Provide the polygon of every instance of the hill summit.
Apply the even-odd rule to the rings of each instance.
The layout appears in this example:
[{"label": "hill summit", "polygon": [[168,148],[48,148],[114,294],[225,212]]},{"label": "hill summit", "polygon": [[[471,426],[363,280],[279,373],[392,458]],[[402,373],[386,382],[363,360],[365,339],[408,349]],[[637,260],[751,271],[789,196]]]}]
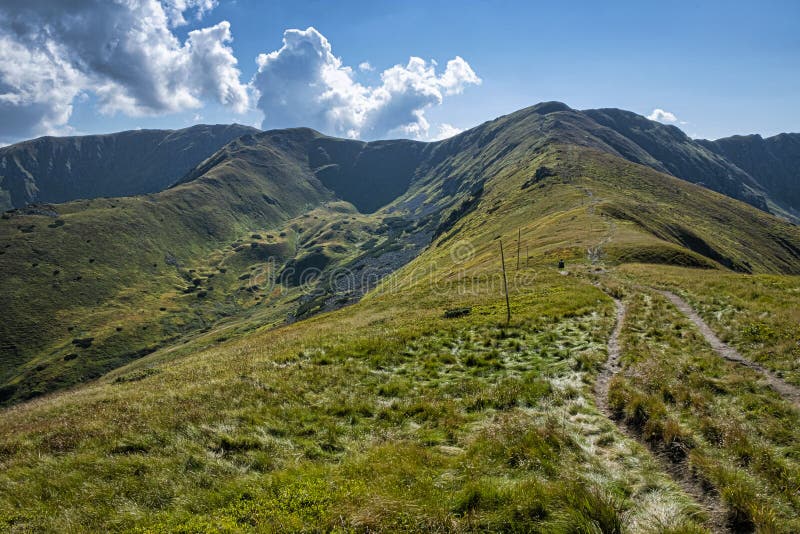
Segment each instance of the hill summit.
[{"label": "hill summit", "polygon": [[[235,135],[182,174],[146,171],[179,148],[201,157],[184,135],[158,134],[144,144],[160,155],[124,168],[141,133],[101,139],[41,140],[4,149],[6,160],[33,154],[18,171],[41,191],[0,216],[0,467],[0,530],[74,532],[442,531],[621,532],[798,531],[800,412],[797,324],[800,307],[800,228],[792,222],[791,165],[761,168],[760,158],[792,159],[792,140],[694,142],[678,130],[617,109],[578,111],[552,101],[511,113],[439,142],[336,139],[307,128],[235,133],[212,129],[214,142]],[[94,191],[105,169],[118,169],[121,188],[144,187],[149,193],[32,203],[49,183],[32,172],[84,184],[70,191]],[[66,164],[81,155],[84,182]]]},{"label": "hill summit", "polygon": [[[379,281],[430,248],[454,241],[479,216],[528,224],[571,212],[577,194],[597,210],[633,233],[624,239],[621,233],[604,246],[610,261],[672,263],[751,272],[800,272],[797,227],[767,214],[779,202],[768,195],[780,178],[764,184],[679,130],[618,109],[576,111],[561,103],[548,101],[499,118],[435,144],[403,140],[368,142],[333,138],[305,128],[261,132],[242,127],[197,127],[176,132],[135,132],[85,138],[43,139],[3,149],[3,162],[15,161],[29,184],[40,184],[43,198],[59,198],[58,176],[75,187],[70,191],[155,190],[148,195],[101,198],[27,207],[4,213],[0,230],[0,298],[10,317],[0,329],[2,360],[0,400],[17,401],[92,378],[234,316],[248,325],[276,324],[355,302]],[[572,257],[588,246],[584,235],[541,246]],[[178,179],[175,173],[227,137],[236,137]],[[552,201],[547,213],[530,212],[533,201]],[[346,282],[331,281],[330,274],[345,270],[353,279]],[[105,170],[124,169],[119,178],[96,179]],[[44,170],[43,178],[21,169]],[[552,191],[573,191],[564,198]],[[139,158],[136,147],[148,147]]]}]

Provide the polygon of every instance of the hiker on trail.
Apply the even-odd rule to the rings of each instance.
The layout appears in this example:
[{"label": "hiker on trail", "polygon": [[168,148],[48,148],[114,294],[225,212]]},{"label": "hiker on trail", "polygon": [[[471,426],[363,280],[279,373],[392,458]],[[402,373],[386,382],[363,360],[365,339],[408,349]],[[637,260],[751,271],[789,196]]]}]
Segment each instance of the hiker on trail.
[{"label": "hiker on trail", "polygon": [[558,263],[558,268],[563,270],[565,267],[565,263],[563,259],[560,259]]}]

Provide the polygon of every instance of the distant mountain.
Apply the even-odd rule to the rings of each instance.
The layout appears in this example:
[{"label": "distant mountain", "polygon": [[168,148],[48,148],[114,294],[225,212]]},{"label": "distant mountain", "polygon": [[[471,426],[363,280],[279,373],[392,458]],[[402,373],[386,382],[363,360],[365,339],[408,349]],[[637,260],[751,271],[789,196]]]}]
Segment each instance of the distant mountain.
[{"label": "distant mountain", "polygon": [[263,168],[272,158],[273,150],[287,151],[311,172],[308,177],[322,185],[340,198],[350,202],[364,213],[372,212],[392,201],[407,189],[417,168],[424,156],[423,149],[429,144],[407,140],[399,140],[367,142],[327,137],[306,127],[249,134],[229,144],[183,177],[176,185],[189,183],[204,176],[239,175],[264,176]]},{"label": "distant mountain", "polygon": [[631,112],[617,109],[595,109],[582,112],[599,124],[613,130],[643,150],[647,156],[643,157],[638,153],[632,153],[610,140],[610,144],[629,160],[647,165],[657,170],[706,187],[746,202],[763,210],[769,210],[766,197],[769,193],[762,183],[730,161],[725,156],[690,138],[675,126],[661,124]]},{"label": "distant mountain", "polygon": [[[798,386],[796,331],[800,278],[800,227],[750,204],[771,210],[778,188],[676,130],[620,110],[577,111],[550,101],[517,111],[438,142],[337,140],[305,127],[243,134],[230,141],[176,180],[149,180],[181,142],[162,148],[105,150],[93,160],[96,144],[62,141],[87,160],[112,165],[115,171],[98,173],[102,185],[148,184],[152,194],[29,205],[0,214],[0,532],[422,531],[639,532],[648,525],[677,532],[800,532],[798,422],[791,388]],[[745,367],[717,357],[708,337],[662,296],[658,289],[678,291],[721,337],[758,363]],[[32,169],[70,177],[75,159],[44,158],[62,144],[55,139],[28,153],[29,184],[43,184]]]},{"label": "distant mountain", "polygon": [[[712,141],[691,139],[675,126],[662,124],[628,111],[610,108],[578,111],[560,102],[545,102],[509,115],[519,117],[530,113],[549,117],[539,128],[542,138],[595,148],[708,188],[748,203],[762,210],[800,222],[800,134],[783,134],[766,139],[757,136],[738,136]],[[255,128],[234,124],[230,125],[199,125],[180,130],[144,130],[78,137],[45,137],[0,148],[0,210],[36,203],[55,203],[84,198],[129,196],[157,192],[199,173],[194,168],[229,142],[243,135],[259,133]],[[321,143],[308,155],[323,182],[349,188],[348,194],[359,208],[376,209],[386,203],[387,195],[400,194],[405,177],[398,182],[383,174],[380,187],[376,190],[362,188],[361,184],[373,165],[374,156],[387,157],[380,143],[403,147],[396,155],[392,173],[409,174],[424,158],[421,143],[392,141],[367,144],[360,141],[334,140]],[[350,184],[344,184],[344,174],[350,177]]]},{"label": "distant mountain", "polygon": [[58,203],[78,199],[126,196],[157,192],[166,188],[224,145],[241,135],[257,132],[255,128],[235,124],[231,125],[199,125],[179,130],[137,130],[111,134],[73,137],[44,137],[0,148],[0,210],[24,206],[30,203]]},{"label": "distant mountain", "polygon": [[[509,114],[442,141],[430,143],[402,140],[369,142],[332,138],[305,127],[261,132],[241,127],[204,127],[143,138],[140,158],[126,134],[33,142],[5,149],[6,158],[29,157],[22,169],[48,170],[47,176],[74,176],[77,160],[51,154],[80,154],[115,170],[96,174],[95,190],[117,184],[117,191],[140,187],[156,193],[31,206],[5,212],[0,219],[0,308],[6,312],[0,327],[0,404],[13,403],[89,380],[179,340],[231,323],[240,332],[293,321],[356,301],[384,277],[429,251],[433,255],[480,228],[531,228],[532,248],[541,262],[563,257],[581,259],[602,240],[605,259],[613,263],[658,263],[746,272],[800,273],[800,228],[765,212],[768,189],[727,159],[676,130],[620,110],[578,111],[550,101]],[[224,134],[236,137],[175,180],[179,167],[174,161],[198,149],[200,139],[219,141]],[[348,280],[336,280],[337,272],[353,274]],[[45,183],[31,172],[28,183]],[[88,157],[102,145],[101,156]],[[170,167],[172,178],[158,166]]]},{"label": "distant mountain", "polygon": [[800,133],[785,133],[764,139],[760,135],[734,136],[711,141],[703,140],[697,142],[730,161],[747,173],[760,184],[777,204],[792,211],[795,215],[800,216]]}]

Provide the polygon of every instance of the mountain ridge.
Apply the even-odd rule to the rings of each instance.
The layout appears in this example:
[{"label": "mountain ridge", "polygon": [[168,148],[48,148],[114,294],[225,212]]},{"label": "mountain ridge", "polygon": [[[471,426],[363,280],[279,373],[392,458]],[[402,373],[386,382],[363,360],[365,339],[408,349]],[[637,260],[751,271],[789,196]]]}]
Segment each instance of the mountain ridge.
[{"label": "mountain ridge", "polygon": [[684,132],[674,125],[666,125],[645,118],[632,112],[612,108],[604,109],[584,110],[593,120],[616,131],[642,148],[657,164],[647,161],[636,161],[690,182],[697,183],[732,197],[749,203],[768,212],[763,186],[750,176],[714,153],[709,153],[704,147],[687,136]]},{"label": "mountain ridge", "polygon": [[[800,222],[800,196],[797,192],[800,134],[781,134],[765,139],[760,136],[734,136],[714,141],[691,139],[674,125],[665,125],[628,111],[615,108],[576,110],[561,102],[552,101],[536,104],[505,116],[518,117],[531,113],[544,117],[552,115],[553,123],[547,127],[552,141],[560,140],[597,148],[747,202],[763,210]],[[226,144],[244,135],[258,135],[260,130],[236,124],[226,125],[197,125],[179,130],[137,130],[89,136],[57,137],[48,136],[0,148],[0,208],[22,207],[30,203],[61,202],[80,198],[115,197],[158,192],[197,175],[197,169]],[[114,165],[115,153],[108,145],[143,144],[138,138],[155,138],[144,141],[145,153],[141,150],[121,165]],[[85,162],[83,170],[73,170],[70,153],[74,159],[76,146],[87,145],[96,152],[96,162]],[[415,155],[406,151],[406,158],[424,158],[425,146],[438,146],[438,142],[408,141],[406,147],[416,146]],[[339,163],[320,170],[320,176],[332,183],[341,180]],[[360,146],[374,148],[386,143],[396,143],[402,140],[381,140],[371,142],[359,141]],[[369,192],[362,190],[360,203],[369,202]],[[377,209],[382,203],[371,201],[370,209]],[[68,172],[59,174],[58,168],[67,168]],[[123,152],[136,151],[131,145]],[[395,196],[402,191],[393,187]],[[357,193],[351,184],[351,193]]]},{"label": "mountain ridge", "polygon": [[762,183],[771,196],[784,207],[790,209],[795,216],[800,216],[800,133],[782,133],[765,138],[757,134],[732,136],[711,141],[707,140],[699,140],[698,142],[729,160]]},{"label": "mountain ridge", "polygon": [[[435,143],[336,139],[303,127],[246,134],[228,142],[162,192],[30,206],[0,213],[0,463],[0,530],[92,532],[104,531],[396,530],[440,530],[639,531],[656,517],[671,531],[798,531],[795,487],[800,465],[790,446],[800,438],[797,412],[762,380],[760,368],[798,386],[796,329],[800,296],[800,227],[742,201],[664,172],[692,161],[698,169],[724,169],[710,149],[698,149],[671,129],[631,130],[638,119],[604,110],[603,124],[560,103],[542,103]],[[678,295],[753,366],[741,367],[720,358],[658,290]],[[713,490],[714,518],[706,518],[696,497]],[[682,491],[682,476],[697,480],[698,491]]]},{"label": "mountain ridge", "polygon": [[[384,278],[432,248],[447,248],[476,222],[499,218],[524,227],[537,221],[541,231],[563,227],[564,236],[539,243],[540,254],[553,254],[573,260],[584,257],[592,232],[575,231],[585,203],[620,229],[605,249],[609,262],[672,264],[755,273],[800,273],[800,229],[742,202],[664,173],[658,160],[632,140],[561,103],[543,103],[487,122],[446,140],[430,143],[402,140],[369,142],[332,138],[307,128],[248,133],[230,141],[162,192],[137,196],[86,200],[8,211],[0,218],[0,301],[11,317],[0,326],[0,359],[5,364],[0,379],[0,402],[17,402],[96,377],[129,361],[225,322],[237,322],[242,329],[279,325],[355,302]],[[341,284],[329,277],[336,272],[355,273],[359,281]],[[535,201],[545,212],[531,211]]]},{"label": "mountain ridge", "polygon": [[238,124],[225,125],[198,125],[176,130],[132,130],[108,134],[62,137],[46,136],[0,148],[0,208],[22,207],[31,203],[58,203],[82,198],[115,197],[152,193],[162,190],[170,185],[225,144],[242,135],[259,130]]}]

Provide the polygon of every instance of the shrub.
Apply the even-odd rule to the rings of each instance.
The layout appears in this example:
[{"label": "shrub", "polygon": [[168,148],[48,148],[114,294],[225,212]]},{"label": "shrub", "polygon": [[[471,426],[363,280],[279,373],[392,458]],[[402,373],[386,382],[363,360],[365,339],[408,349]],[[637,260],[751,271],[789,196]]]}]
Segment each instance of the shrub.
[{"label": "shrub", "polygon": [[662,427],[661,438],[667,449],[667,453],[672,461],[679,461],[685,458],[690,450],[696,446],[695,441],[689,432],[681,426],[679,422],[671,418],[667,418]]},{"label": "shrub", "polygon": [[120,383],[133,382],[138,381],[153,375],[160,373],[160,370],[155,368],[144,368],[146,369],[141,369],[130,372],[115,378],[114,383]]},{"label": "shrub", "polygon": [[72,344],[80,348],[86,349],[90,347],[94,341],[94,337],[88,337],[86,338],[77,338],[72,340]]},{"label": "shrub", "polygon": [[467,484],[465,488],[457,495],[455,504],[453,505],[452,510],[456,515],[461,516],[480,510],[490,510],[498,508],[505,501],[505,496],[491,482],[485,481],[479,481]]},{"label": "shrub", "polygon": [[456,318],[465,316],[471,313],[471,307],[463,307],[461,308],[453,308],[445,310],[444,314],[444,318]]},{"label": "shrub", "polygon": [[743,328],[742,335],[745,340],[754,343],[765,342],[775,337],[775,331],[767,325],[759,323],[751,323]]}]

